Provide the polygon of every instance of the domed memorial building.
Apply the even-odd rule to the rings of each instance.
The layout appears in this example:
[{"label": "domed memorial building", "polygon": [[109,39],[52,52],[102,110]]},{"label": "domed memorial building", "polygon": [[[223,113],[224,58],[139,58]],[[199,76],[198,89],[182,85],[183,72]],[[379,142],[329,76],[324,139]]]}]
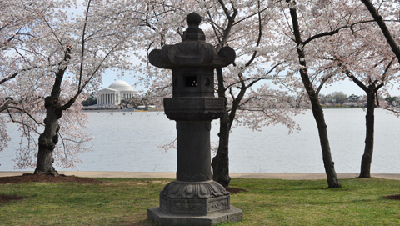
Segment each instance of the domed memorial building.
[{"label": "domed memorial building", "polygon": [[118,80],[110,85],[108,88],[105,88],[99,91],[99,94],[97,100],[97,104],[100,105],[117,105],[121,103],[121,100],[126,99],[137,97],[138,93],[138,91],[133,89],[128,83],[120,80]]}]

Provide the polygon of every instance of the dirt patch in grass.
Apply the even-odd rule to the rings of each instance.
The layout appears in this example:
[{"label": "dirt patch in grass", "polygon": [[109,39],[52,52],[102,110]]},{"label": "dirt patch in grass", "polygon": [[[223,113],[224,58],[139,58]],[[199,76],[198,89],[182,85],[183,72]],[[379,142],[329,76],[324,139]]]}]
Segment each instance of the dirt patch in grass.
[{"label": "dirt patch in grass", "polygon": [[400,200],[400,194],[396,194],[398,195],[394,195],[384,196],[384,198],[389,199]]},{"label": "dirt patch in grass", "polygon": [[90,178],[82,178],[74,176],[68,176],[62,175],[56,176],[48,175],[26,174],[21,175],[23,176],[4,177],[0,177],[0,184],[11,183],[27,183],[31,182],[38,183],[102,183],[101,181]]},{"label": "dirt patch in grass", "polygon": [[[90,178],[83,178],[72,176],[59,175],[59,176],[46,175],[26,174],[21,175],[23,176],[4,177],[0,177],[0,184],[15,183],[27,183],[31,182],[38,183],[101,183],[103,182]],[[24,197],[22,197],[15,195],[0,194],[0,203],[7,203],[13,201],[22,199]]]},{"label": "dirt patch in grass", "polygon": [[240,188],[226,188],[226,190],[230,193],[236,194],[240,192],[247,192],[247,190]]},{"label": "dirt patch in grass", "polygon": [[0,203],[7,203],[12,201],[16,201],[24,198],[16,195],[14,195],[0,194]]}]

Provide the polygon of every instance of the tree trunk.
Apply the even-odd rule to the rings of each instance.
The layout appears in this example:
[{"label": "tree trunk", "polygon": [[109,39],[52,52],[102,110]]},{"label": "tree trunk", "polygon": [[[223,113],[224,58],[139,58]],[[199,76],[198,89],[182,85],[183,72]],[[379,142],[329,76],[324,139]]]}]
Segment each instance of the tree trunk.
[{"label": "tree trunk", "polygon": [[39,135],[38,144],[37,167],[34,173],[37,174],[58,175],[56,170],[51,166],[54,161],[52,156],[54,148],[58,141],[58,132],[60,127],[57,121],[61,116],[62,112],[58,103],[58,98],[47,97],[45,100],[45,106],[47,111],[46,116],[44,120],[45,126],[43,133]]},{"label": "tree trunk", "polygon": [[334,166],[334,161],[333,163],[332,158],[327,132],[327,126],[325,121],[323,112],[322,107],[319,102],[317,98],[313,98],[315,99],[311,101],[312,103],[312,109],[313,115],[316,121],[322,150],[323,162],[327,177],[328,188],[341,188],[342,186],[337,177],[337,175]]},{"label": "tree trunk", "polygon": [[361,168],[361,172],[359,176],[359,178],[371,178],[370,170],[371,168],[373,150],[374,128],[374,119],[375,97],[375,92],[368,92],[367,95],[367,104],[366,125],[366,132],[365,147],[364,152],[362,158]]},{"label": "tree trunk", "polygon": [[229,140],[230,122],[228,113],[227,108],[227,103],[225,95],[225,88],[223,84],[222,69],[217,67],[217,72],[218,90],[217,90],[219,98],[224,98],[224,105],[222,114],[220,120],[220,132],[218,133],[219,139],[219,143],[217,151],[217,155],[212,159],[213,180],[221,184],[223,187],[228,188],[231,179],[229,176],[229,167],[228,148]]},{"label": "tree trunk", "polygon": [[[292,19],[293,28],[293,32],[295,37],[295,41],[297,45],[297,51],[299,62],[302,67],[299,71],[301,76],[303,85],[312,104],[312,109],[313,115],[316,121],[322,150],[323,162],[327,176],[328,188],[341,188],[342,186],[339,181],[336,173],[334,168],[334,164],[332,160],[331,152],[328,140],[327,129],[321,104],[319,103],[318,96],[313,87],[313,85],[308,76],[306,60],[305,59],[304,44],[302,40],[299,26],[297,18],[297,8],[290,8],[290,12]],[[290,3],[290,0],[286,0],[287,3]]]},{"label": "tree trunk", "polygon": [[37,167],[34,173],[37,174],[58,175],[56,170],[51,166],[54,161],[52,155],[53,151],[58,140],[58,132],[60,127],[57,121],[61,116],[62,112],[58,103],[57,98],[47,97],[45,100],[45,106],[47,111],[46,116],[44,120],[45,126],[43,133],[39,135],[38,144]]},{"label": "tree trunk", "polygon": [[[70,58],[71,47],[69,45],[66,50],[65,55],[55,76],[56,77],[52,88],[51,95],[45,98],[46,117],[44,120],[45,128],[43,132],[39,137],[38,142],[37,169],[36,167],[34,174],[44,174],[57,176],[58,174],[56,170],[51,166],[54,161],[53,156],[52,156],[54,148],[58,141],[58,132],[60,128],[58,123],[58,119],[62,117],[62,108],[59,102],[61,91],[61,87],[64,73],[68,67],[64,66]],[[72,98],[68,103],[68,107],[72,104],[75,98]]]},{"label": "tree trunk", "polygon": [[228,117],[228,113],[225,111],[222,116],[220,120],[220,132],[218,133],[219,139],[219,144],[217,152],[217,155],[212,159],[213,179],[215,181],[221,184],[223,187],[227,188],[229,185],[231,179],[229,176],[229,161],[228,154],[229,132],[229,128],[228,124],[229,122]]},{"label": "tree trunk", "polygon": [[307,91],[308,96],[312,104],[312,112],[317,124],[318,131],[322,152],[323,162],[327,177],[328,188],[341,188],[342,186],[338,179],[334,166],[334,162],[332,161],[332,157],[329,142],[328,140],[327,127],[324,117],[322,107],[319,101],[316,93],[312,87],[312,84],[308,76],[307,70],[304,68],[299,70],[302,78],[303,85]]}]

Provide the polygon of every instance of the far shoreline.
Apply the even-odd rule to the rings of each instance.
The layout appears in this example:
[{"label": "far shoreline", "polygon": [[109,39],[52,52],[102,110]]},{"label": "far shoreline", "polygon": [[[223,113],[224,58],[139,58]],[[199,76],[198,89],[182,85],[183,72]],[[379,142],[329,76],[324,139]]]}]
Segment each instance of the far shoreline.
[{"label": "far shoreline", "polygon": [[[64,174],[68,176],[72,176],[92,178],[165,178],[176,179],[176,172],[125,172],[103,171],[57,171],[61,174]],[[296,180],[315,180],[326,179],[326,173],[230,173],[230,178],[241,178],[264,179],[273,179]],[[400,180],[400,173],[371,173],[372,178],[380,178],[387,179]],[[0,171],[0,177],[20,176],[24,173],[33,173],[33,171]],[[359,173],[337,173],[339,179],[349,179],[358,177]]]}]

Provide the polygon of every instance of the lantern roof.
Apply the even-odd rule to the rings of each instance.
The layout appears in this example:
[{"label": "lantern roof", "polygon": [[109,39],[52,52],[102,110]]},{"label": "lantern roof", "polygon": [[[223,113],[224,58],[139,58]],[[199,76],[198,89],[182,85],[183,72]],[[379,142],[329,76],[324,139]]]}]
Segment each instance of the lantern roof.
[{"label": "lantern roof", "polygon": [[165,45],[160,49],[153,49],[149,55],[149,60],[151,64],[159,68],[168,68],[172,69],[174,68],[191,66],[198,67],[206,67],[221,68],[233,63],[236,56],[235,51],[229,47],[224,47],[218,51],[209,43],[205,42],[206,38],[202,30],[199,26],[201,22],[201,16],[196,13],[191,13],[187,15],[188,27],[182,36],[182,42],[172,45]]}]

